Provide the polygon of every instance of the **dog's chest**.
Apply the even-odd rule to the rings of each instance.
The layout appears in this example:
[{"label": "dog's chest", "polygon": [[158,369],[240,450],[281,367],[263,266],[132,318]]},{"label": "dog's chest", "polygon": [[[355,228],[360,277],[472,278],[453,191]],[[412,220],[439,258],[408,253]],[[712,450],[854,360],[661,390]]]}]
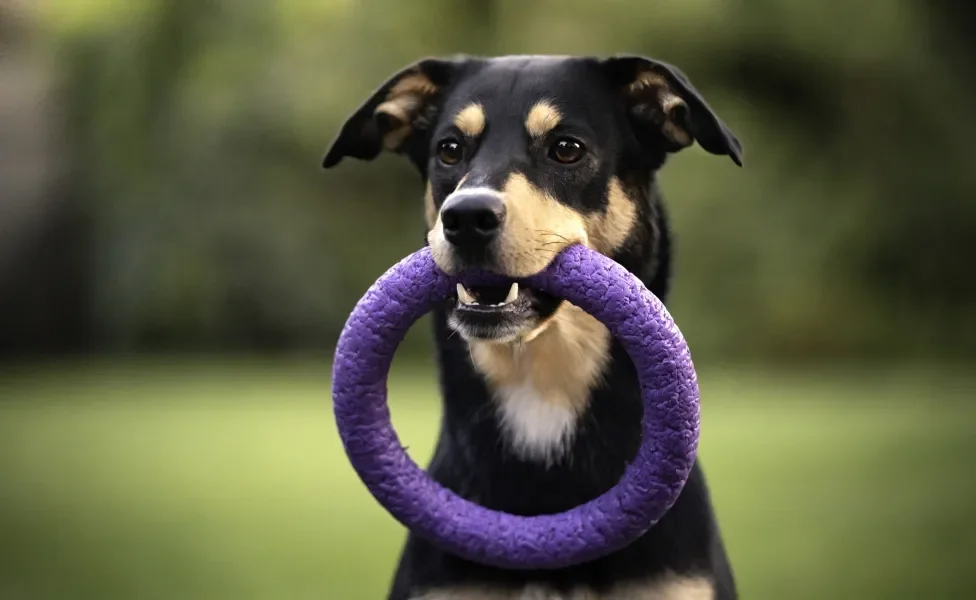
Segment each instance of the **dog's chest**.
[{"label": "dog's chest", "polygon": [[579,419],[587,408],[591,391],[600,379],[609,359],[610,334],[603,325],[577,307],[565,302],[538,335],[527,341],[511,345],[471,343],[470,350],[474,367],[486,379],[497,409],[496,413],[503,439],[511,450],[521,459],[553,464],[564,456],[573,440]]},{"label": "dog's chest", "polygon": [[549,463],[558,459],[563,455],[572,440],[578,416],[575,408],[547,397],[530,378],[516,384],[501,386],[495,391],[495,400],[497,404],[497,416],[503,436],[511,449],[521,458]]}]

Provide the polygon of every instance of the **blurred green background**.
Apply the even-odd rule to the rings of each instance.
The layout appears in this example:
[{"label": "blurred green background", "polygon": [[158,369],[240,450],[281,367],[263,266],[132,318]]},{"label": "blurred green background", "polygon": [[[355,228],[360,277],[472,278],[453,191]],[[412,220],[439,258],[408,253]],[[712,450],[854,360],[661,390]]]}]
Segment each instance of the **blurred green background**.
[{"label": "blurred green background", "polygon": [[[679,65],[746,145],[745,170],[693,148],[673,158],[661,177],[679,243],[671,309],[695,352],[703,394],[702,456],[744,598],[976,598],[976,280],[972,266],[976,228],[976,118],[976,8],[947,0],[856,3],[838,0],[514,1],[0,0],[0,600],[380,598],[387,587],[404,533],[370,498],[345,460],[332,423],[328,383],[330,350],[351,306],[379,274],[422,242],[421,185],[406,162],[391,156],[322,173],[318,159],[345,116],[392,72],[422,56],[457,53],[646,54]],[[417,461],[427,461],[440,411],[426,326],[416,327],[400,352],[390,387],[395,424]]]}]

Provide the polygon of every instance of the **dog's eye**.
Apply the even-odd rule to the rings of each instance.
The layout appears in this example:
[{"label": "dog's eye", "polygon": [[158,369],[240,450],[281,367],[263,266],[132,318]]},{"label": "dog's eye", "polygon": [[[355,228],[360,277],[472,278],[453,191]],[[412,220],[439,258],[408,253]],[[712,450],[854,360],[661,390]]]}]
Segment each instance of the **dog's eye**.
[{"label": "dog's eye", "polygon": [[549,152],[549,157],[558,162],[565,164],[570,164],[579,161],[583,156],[585,152],[585,148],[582,143],[577,140],[570,138],[561,138],[552,145]]},{"label": "dog's eye", "polygon": [[452,166],[458,164],[461,160],[463,156],[463,149],[457,141],[453,139],[447,139],[439,142],[437,149],[437,154],[440,161],[446,165]]}]

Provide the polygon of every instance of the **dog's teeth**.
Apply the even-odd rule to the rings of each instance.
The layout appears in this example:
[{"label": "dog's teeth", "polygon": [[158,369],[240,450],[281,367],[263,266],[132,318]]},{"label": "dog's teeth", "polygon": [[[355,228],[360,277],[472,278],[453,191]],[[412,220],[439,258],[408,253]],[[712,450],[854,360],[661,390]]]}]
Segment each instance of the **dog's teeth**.
[{"label": "dog's teeth", "polygon": [[461,303],[468,305],[477,304],[476,299],[473,294],[468,291],[462,284],[458,283],[456,287],[458,298]]},{"label": "dog's teeth", "polygon": [[513,283],[511,286],[505,299],[501,304],[503,305],[512,303],[517,299],[519,290],[517,283]]}]

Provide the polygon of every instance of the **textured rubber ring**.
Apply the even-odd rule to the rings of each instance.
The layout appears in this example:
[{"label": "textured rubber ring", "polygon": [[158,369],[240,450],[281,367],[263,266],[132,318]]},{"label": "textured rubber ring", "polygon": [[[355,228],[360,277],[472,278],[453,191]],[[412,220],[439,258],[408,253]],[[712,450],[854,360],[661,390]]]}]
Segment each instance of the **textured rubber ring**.
[{"label": "textured rubber ring", "polygon": [[[478,563],[509,569],[555,569],[590,561],[624,548],[646,532],[673,505],[686,481],[696,457],[700,417],[698,384],[687,344],[665,307],[633,274],[603,255],[577,245],[562,251],[544,272],[520,280],[520,284],[563,298],[599,319],[625,348],[638,370],[643,403],[642,444],[620,481],[603,495],[573,509],[557,514],[525,517],[494,511],[462,498],[431,479],[406,453],[392,426],[387,400],[387,378],[396,349],[412,324],[438,304],[453,296],[459,277],[447,275],[435,265],[428,247],[416,252],[392,267],[370,288],[352,312],[339,339],[333,369],[333,400],[339,433],[351,463],[372,495],[405,527],[450,553]],[[465,283],[498,281],[496,275],[464,274]]]}]

